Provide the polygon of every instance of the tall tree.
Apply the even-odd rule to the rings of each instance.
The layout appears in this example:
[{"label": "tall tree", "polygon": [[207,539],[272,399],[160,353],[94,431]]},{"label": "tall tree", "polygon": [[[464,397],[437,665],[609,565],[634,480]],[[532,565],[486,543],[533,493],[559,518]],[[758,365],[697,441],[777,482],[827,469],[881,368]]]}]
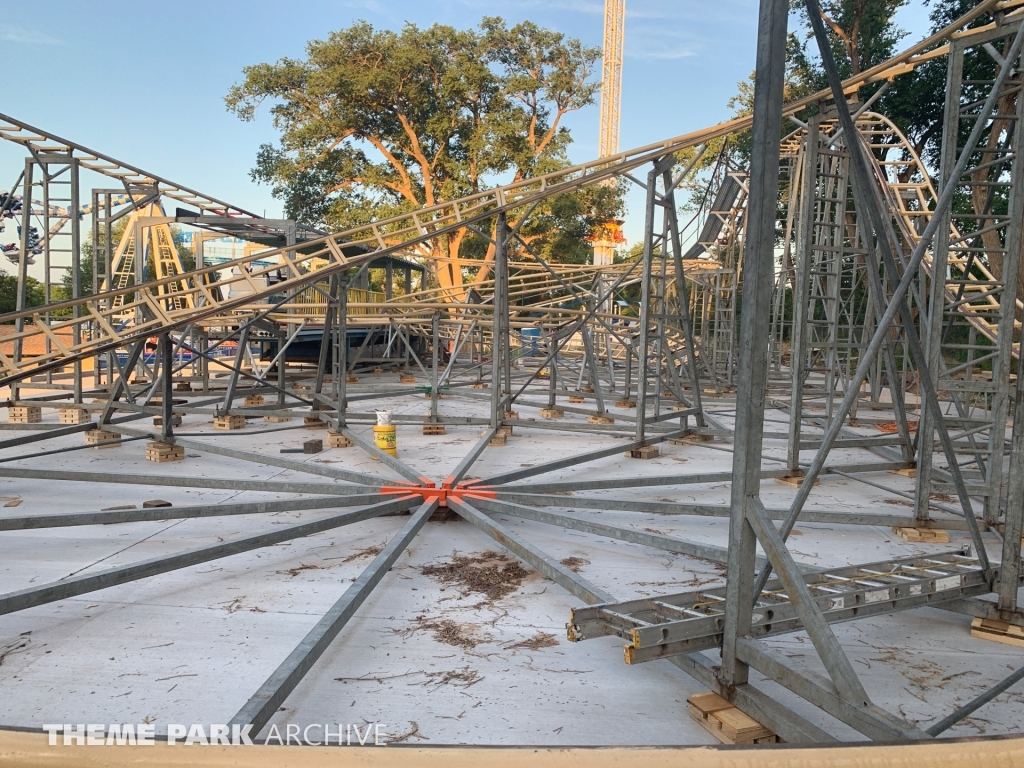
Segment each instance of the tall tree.
[{"label": "tall tree", "polygon": [[[273,185],[273,195],[284,201],[286,216],[331,229],[344,229],[481,191],[498,179],[519,178],[565,167],[570,134],[563,124],[565,115],[592,103],[599,85],[591,81],[599,50],[526,21],[509,28],[501,18],[488,17],[476,29],[458,30],[441,24],[425,29],[407,23],[400,32],[377,30],[365,21],[308,43],[304,60],[288,59],[245,67],[243,82],[231,88],[225,100],[228,109],[244,120],[254,119],[258,106],[267,101],[281,141],[260,147],[252,178]],[[466,230],[434,238],[421,252],[436,263],[442,288],[462,285],[461,258]],[[583,206],[574,218],[594,213]],[[478,244],[469,252],[487,251]],[[534,233],[542,239],[553,233]]]}]

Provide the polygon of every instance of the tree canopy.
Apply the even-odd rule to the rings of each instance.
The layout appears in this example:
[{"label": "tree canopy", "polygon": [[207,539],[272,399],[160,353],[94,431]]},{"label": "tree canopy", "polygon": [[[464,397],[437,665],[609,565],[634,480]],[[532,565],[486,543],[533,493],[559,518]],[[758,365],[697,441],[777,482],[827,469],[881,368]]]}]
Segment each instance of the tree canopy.
[{"label": "tree canopy", "polygon": [[[281,141],[260,147],[252,179],[272,185],[274,195],[284,202],[285,216],[337,231],[475,193],[495,184],[551,171],[567,165],[566,148],[572,140],[562,121],[565,115],[592,103],[600,85],[591,79],[601,51],[526,21],[509,28],[501,18],[485,17],[476,29],[462,30],[439,24],[423,29],[408,23],[399,31],[379,30],[364,21],[307,44],[305,59],[287,59],[245,67],[243,82],[231,88],[225,100],[228,109],[243,120],[253,120],[260,105],[267,101]],[[540,249],[564,251],[565,260],[581,260],[582,235],[565,244],[564,232],[588,232],[587,218],[608,216],[609,195],[592,192],[548,207],[548,228],[531,234]],[[435,238],[422,253],[449,268],[437,270],[442,287],[462,284],[459,257],[486,255],[485,239],[462,252],[467,233]]]}]

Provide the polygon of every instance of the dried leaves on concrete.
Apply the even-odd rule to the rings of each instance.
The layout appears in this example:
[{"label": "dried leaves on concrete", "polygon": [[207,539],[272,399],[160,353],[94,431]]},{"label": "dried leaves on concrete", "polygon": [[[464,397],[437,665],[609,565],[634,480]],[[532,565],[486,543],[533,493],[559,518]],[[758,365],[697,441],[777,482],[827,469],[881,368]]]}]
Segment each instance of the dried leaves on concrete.
[{"label": "dried leaves on concrete", "polygon": [[531,573],[517,561],[507,555],[492,551],[488,551],[472,555],[463,555],[453,554],[449,563],[421,567],[422,573],[435,579],[446,585],[452,585],[465,591],[484,594],[492,601],[500,600],[517,590]]},{"label": "dried leaves on concrete", "polygon": [[509,648],[525,648],[531,650],[538,650],[543,648],[556,646],[560,643],[554,634],[543,632],[537,632],[534,636],[516,643],[504,647]]},{"label": "dried leaves on concrete", "polygon": [[460,624],[450,619],[439,619],[422,616],[416,616],[413,626],[400,630],[394,630],[397,634],[406,635],[422,630],[430,631],[437,642],[468,650],[475,648],[479,644],[487,642],[491,639],[489,635],[478,635],[475,626]]},{"label": "dried leaves on concrete", "polygon": [[582,566],[589,565],[591,561],[578,557],[573,556],[569,557],[566,557],[559,562],[568,569],[578,573]]},{"label": "dried leaves on concrete", "polygon": [[383,550],[383,546],[373,546],[367,547],[341,560],[343,564],[348,563],[361,558],[375,556],[379,554]]}]

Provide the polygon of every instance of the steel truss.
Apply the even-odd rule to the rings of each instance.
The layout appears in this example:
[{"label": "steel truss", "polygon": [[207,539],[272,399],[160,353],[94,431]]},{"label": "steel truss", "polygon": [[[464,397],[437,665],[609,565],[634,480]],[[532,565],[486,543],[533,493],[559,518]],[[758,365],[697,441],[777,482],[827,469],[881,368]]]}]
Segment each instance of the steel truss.
[{"label": "steel truss", "polygon": [[[1024,494],[1024,382],[1010,392],[1019,329],[1017,279],[1024,201],[1019,151],[1021,3],[987,0],[941,33],[847,83],[839,83],[827,44],[821,47],[831,89],[790,105],[781,103],[788,3],[762,0],[753,116],[332,236],[304,230],[293,222],[269,221],[0,115],[0,136],[23,143],[33,153],[22,175],[22,197],[70,212],[42,245],[48,281],[55,253],[78,276],[80,169],[103,173],[122,186],[92,191],[93,284],[36,310],[24,310],[32,206],[24,206],[19,285],[12,353],[0,353],[0,384],[11,386],[10,407],[75,408],[89,412],[89,422],[43,428],[0,441],[5,450],[99,428],[125,441],[144,439],[317,477],[292,482],[52,471],[18,462],[78,448],[36,451],[0,458],[0,477],[282,492],[297,498],[272,502],[3,517],[0,531],[306,510],[313,515],[300,523],[0,595],[1,615],[410,509],[384,549],[231,720],[263,729],[439,507],[453,511],[583,602],[569,617],[569,639],[623,636],[628,664],[665,659],[792,742],[830,742],[835,736],[779,704],[750,681],[751,667],[872,740],[931,739],[994,697],[991,691],[926,729],[875,706],[832,633],[831,624],[926,606],[1024,625],[1017,603]],[[506,515],[724,563],[729,577],[721,588],[635,600],[613,596],[502,525]],[[519,232],[538,206],[551,196],[618,178],[640,185],[646,194],[643,251],[637,262],[595,266],[548,263]],[[797,521],[967,530],[971,550],[881,561],[820,570],[795,561],[785,542]],[[846,95],[944,55],[950,70],[940,184],[933,190],[927,170],[888,119]],[[380,473],[305,463],[232,446],[229,434],[188,433],[176,416],[305,418],[297,428],[322,425],[381,462]],[[475,426],[483,435],[445,478],[433,478],[371,444],[355,428],[376,420],[370,406],[414,395],[430,400],[426,416],[396,416],[401,427]],[[390,261],[383,295],[366,289],[371,263],[466,226],[490,241],[494,255],[462,293],[405,278],[402,294],[395,293]],[[642,459],[671,439],[733,452],[731,472],[543,482],[541,476],[621,454]],[[867,476],[888,470],[918,471],[913,511],[902,515],[806,508],[818,476],[837,475],[893,491]],[[270,248],[185,274],[171,251],[159,255],[157,280],[145,282],[140,242],[164,249],[171,222],[234,233]],[[516,429],[623,439],[474,479],[476,461]],[[712,141],[749,128],[753,143],[751,168],[717,173],[693,233],[680,225],[677,194]],[[729,539],[718,546],[600,522],[589,513],[600,510],[728,517]],[[731,482],[729,504],[646,501],[632,495],[634,488],[679,487]],[[798,631],[808,634],[827,677],[773,651],[761,639]],[[964,82],[964,53],[981,49],[997,64],[991,83]],[[771,477],[800,485],[789,507],[767,508],[759,484]],[[483,406],[474,417],[444,413],[448,396]],[[417,382],[359,381],[363,373],[386,367]],[[314,359],[295,363],[295,350],[314,329],[320,341]],[[1003,534],[1001,562],[990,562],[982,533]],[[835,448],[871,451],[870,460],[829,460]],[[113,224],[125,215],[134,221],[124,241],[112,243]],[[198,208],[162,216],[165,199]],[[787,449],[765,468],[765,443]],[[819,40],[825,39],[814,0],[807,1]],[[819,109],[805,124],[795,115],[810,104]],[[22,354],[25,343],[41,338],[40,354]],[[954,197],[972,201],[971,213],[952,206]],[[537,409],[539,420],[520,419],[519,409]],[[159,417],[159,431],[141,426],[146,417]],[[956,502],[936,500],[935,491],[956,493]],[[798,128],[781,140],[784,117]],[[858,430],[892,425],[882,436]]]}]

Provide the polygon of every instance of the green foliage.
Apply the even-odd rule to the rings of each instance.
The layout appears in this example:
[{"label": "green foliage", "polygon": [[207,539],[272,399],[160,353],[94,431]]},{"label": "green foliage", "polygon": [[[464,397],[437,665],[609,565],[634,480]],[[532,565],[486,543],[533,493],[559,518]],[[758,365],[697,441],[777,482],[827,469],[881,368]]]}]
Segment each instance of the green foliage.
[{"label": "green foliage", "polygon": [[[601,51],[526,21],[509,28],[501,18],[486,17],[476,29],[462,30],[439,24],[423,29],[408,23],[398,32],[376,29],[364,21],[307,44],[305,60],[288,59],[245,67],[243,82],[232,87],[225,99],[228,110],[244,120],[254,120],[258,107],[267,101],[281,141],[261,146],[251,178],[270,185],[290,218],[338,231],[480,191],[499,180],[518,179],[566,167],[570,132],[560,124],[565,115],[592,103],[600,85],[590,80]],[[582,194],[579,202],[556,201],[545,213],[550,226],[573,224],[544,245],[550,253],[580,259],[585,218],[594,213],[591,200]],[[471,233],[433,247],[443,255],[482,255],[487,250]]]},{"label": "green foliage", "polygon": [[[18,281],[16,275],[8,275],[4,270],[0,269],[0,315],[16,311],[17,301],[17,287]],[[33,278],[27,278],[26,305],[29,308],[40,306],[46,302],[42,283]]]},{"label": "green foliage", "polygon": [[[894,21],[895,15],[910,0],[823,0],[820,5],[828,33],[830,46],[841,78],[847,78],[885,61],[897,52],[897,45],[906,34]],[[784,102],[792,102],[827,88],[827,79],[821,66],[818,45],[810,25],[805,3],[801,0],[791,0],[791,7],[801,28],[788,34]],[[737,93],[726,103],[736,117],[751,115],[753,108],[754,73],[737,85]],[[750,134],[748,130],[734,137],[730,156],[733,161],[743,165],[750,161]],[[804,120],[818,110],[814,105],[797,114],[798,119]],[[861,91],[861,99],[867,99],[879,86],[874,85]],[[783,135],[790,133],[796,126],[784,119],[782,127]]]}]

